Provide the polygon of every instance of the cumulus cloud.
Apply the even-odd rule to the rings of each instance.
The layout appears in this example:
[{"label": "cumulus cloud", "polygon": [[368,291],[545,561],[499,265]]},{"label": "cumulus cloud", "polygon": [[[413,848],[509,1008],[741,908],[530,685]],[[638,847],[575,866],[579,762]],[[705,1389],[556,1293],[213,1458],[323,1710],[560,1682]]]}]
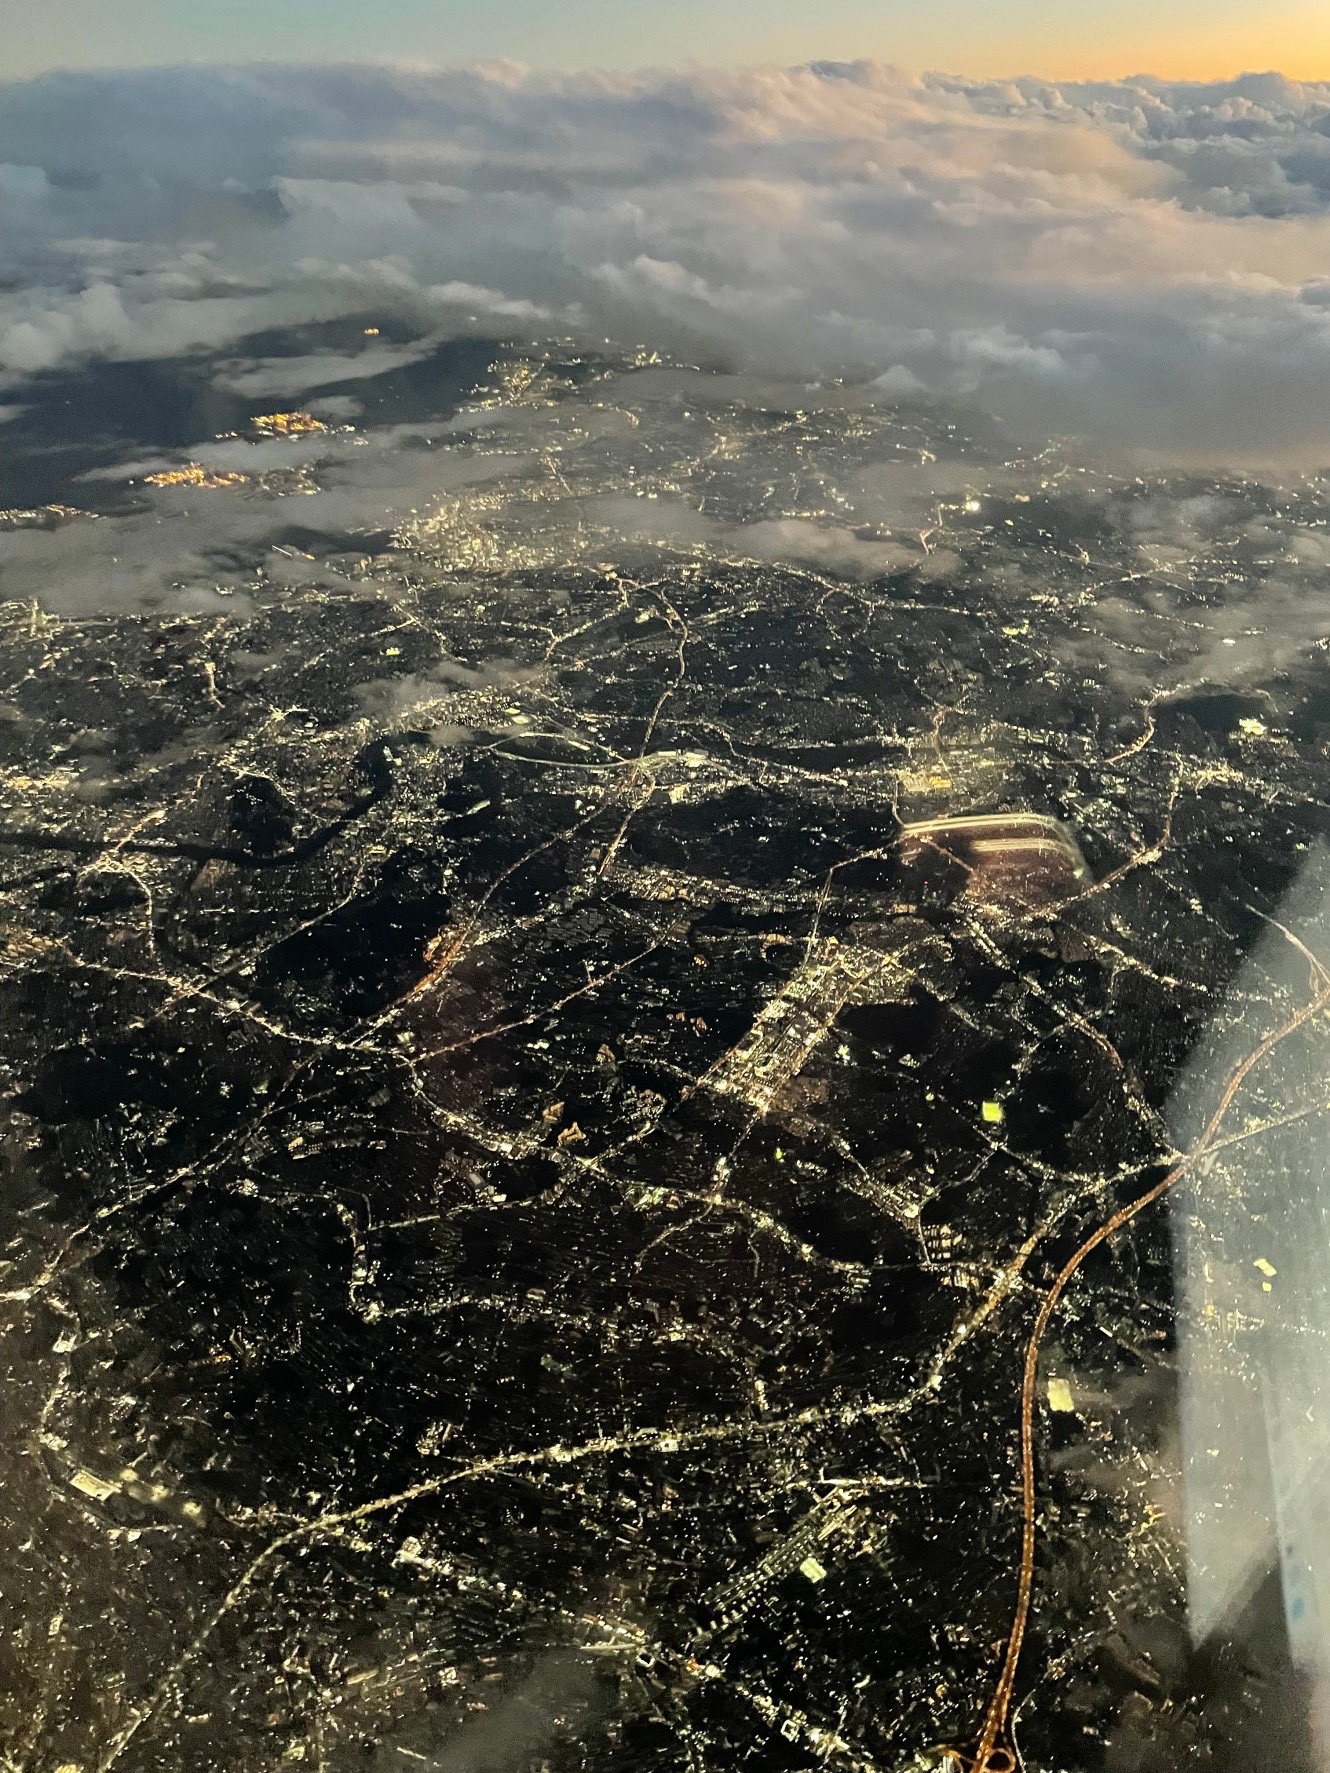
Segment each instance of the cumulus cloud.
[{"label": "cumulus cloud", "polygon": [[[727,367],[789,377],[853,377],[886,401],[970,397],[1026,429],[1070,430],[1169,460],[1322,460],[1330,436],[1330,87],[1256,74],[1223,84],[979,82],[861,63],[672,75],[534,74],[507,65],[448,71],[380,67],[154,71],[52,76],[0,88],[0,371],[10,381],[83,356],[157,356],[226,345],[257,329],[376,309],[426,332],[564,333],[684,354]],[[294,385],[275,363],[242,369],[255,393]]]}]

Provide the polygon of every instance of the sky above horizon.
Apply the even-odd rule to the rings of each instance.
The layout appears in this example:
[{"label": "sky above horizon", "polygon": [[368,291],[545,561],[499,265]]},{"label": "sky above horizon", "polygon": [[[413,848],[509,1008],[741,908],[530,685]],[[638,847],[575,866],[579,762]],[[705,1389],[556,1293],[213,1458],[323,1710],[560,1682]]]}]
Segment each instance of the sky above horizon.
[{"label": "sky above horizon", "polygon": [[391,59],[447,64],[502,57],[548,67],[629,67],[871,57],[915,69],[935,68],[987,77],[1027,73],[1057,79],[1095,79],[1147,72],[1168,79],[1219,79],[1247,70],[1278,69],[1301,80],[1330,78],[1330,7],[1276,0],[1085,0],[957,0],[825,0],[812,10],[801,0],[589,0],[344,0],[118,0],[46,0],[23,7],[6,34],[5,77],[22,78],[53,69],[203,62]]}]

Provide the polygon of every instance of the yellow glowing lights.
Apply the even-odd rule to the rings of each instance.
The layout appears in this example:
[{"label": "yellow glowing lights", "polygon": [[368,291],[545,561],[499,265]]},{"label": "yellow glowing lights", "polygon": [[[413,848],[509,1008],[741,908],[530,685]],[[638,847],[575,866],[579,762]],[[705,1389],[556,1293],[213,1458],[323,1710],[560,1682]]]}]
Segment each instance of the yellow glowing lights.
[{"label": "yellow glowing lights", "polygon": [[160,487],[189,486],[210,488],[243,486],[247,483],[247,476],[242,473],[231,471],[213,471],[196,462],[190,462],[179,468],[146,475],[145,480],[147,484]]},{"label": "yellow glowing lights", "polygon": [[1047,1394],[1049,1406],[1052,1411],[1064,1413],[1074,1412],[1076,1408],[1074,1397],[1070,1384],[1065,1378],[1053,1376],[1049,1378],[1047,1385]]},{"label": "yellow glowing lights", "polygon": [[326,432],[329,428],[325,423],[307,412],[293,411],[256,416],[251,420],[252,428],[263,436],[294,436]]}]

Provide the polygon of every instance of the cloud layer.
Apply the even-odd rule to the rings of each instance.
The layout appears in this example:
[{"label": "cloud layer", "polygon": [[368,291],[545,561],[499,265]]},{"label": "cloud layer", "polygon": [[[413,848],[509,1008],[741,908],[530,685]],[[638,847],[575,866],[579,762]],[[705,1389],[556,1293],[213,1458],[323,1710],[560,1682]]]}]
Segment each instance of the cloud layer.
[{"label": "cloud layer", "polygon": [[681,75],[536,75],[506,66],[454,71],[391,68],[197,69],[53,76],[0,89],[0,375],[12,389],[28,374],[88,355],[157,356],[223,345],[261,328],[372,310],[429,330],[559,333],[677,353],[763,374],[876,382],[882,399],[971,396],[1027,430],[1068,430],[1171,460],[1322,462],[1330,458],[1330,89],[1257,74],[1222,85],[983,83],[859,63]]}]

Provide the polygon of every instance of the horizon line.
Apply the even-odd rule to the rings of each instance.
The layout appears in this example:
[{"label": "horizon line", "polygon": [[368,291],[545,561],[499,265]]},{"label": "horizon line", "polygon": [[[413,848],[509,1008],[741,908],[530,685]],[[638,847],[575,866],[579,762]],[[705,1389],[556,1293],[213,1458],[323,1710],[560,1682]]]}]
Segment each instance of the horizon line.
[{"label": "horizon line", "polygon": [[615,75],[622,77],[760,71],[833,73],[861,69],[888,70],[901,76],[903,82],[921,82],[936,78],[994,82],[1036,81],[1054,85],[1129,85],[1150,83],[1169,87],[1227,85],[1246,79],[1275,77],[1297,86],[1330,86],[1330,67],[1323,78],[1294,75],[1279,67],[1244,67],[1235,72],[1200,76],[1175,76],[1142,68],[1118,75],[1048,74],[1026,70],[980,73],[945,67],[916,67],[881,57],[816,57],[790,62],[777,59],[748,61],[689,58],[674,62],[646,62],[632,65],[588,62],[563,64],[525,62],[515,57],[489,56],[450,61],[396,56],[308,56],[297,58],[237,58],[189,57],[158,62],[55,63],[27,74],[0,78],[0,87],[23,85],[55,75],[88,76],[210,69],[220,72],[313,68],[372,69],[406,72],[507,72],[521,76],[556,77],[580,74]]}]

